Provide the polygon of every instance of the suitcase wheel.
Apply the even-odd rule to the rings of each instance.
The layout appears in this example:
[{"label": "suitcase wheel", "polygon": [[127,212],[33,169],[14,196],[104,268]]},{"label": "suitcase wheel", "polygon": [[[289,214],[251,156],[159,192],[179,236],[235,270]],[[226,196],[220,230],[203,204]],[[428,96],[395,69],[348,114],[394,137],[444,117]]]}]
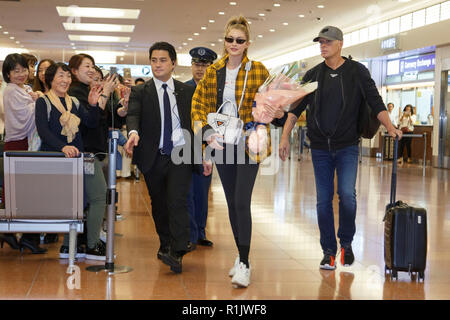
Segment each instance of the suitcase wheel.
[{"label": "suitcase wheel", "polygon": [[395,277],[396,280],[398,280],[398,274],[397,270],[392,270],[391,273],[391,279],[392,281]]},{"label": "suitcase wheel", "polygon": [[424,271],[419,271],[418,276],[419,282],[420,280],[421,278],[423,282],[424,280]]}]

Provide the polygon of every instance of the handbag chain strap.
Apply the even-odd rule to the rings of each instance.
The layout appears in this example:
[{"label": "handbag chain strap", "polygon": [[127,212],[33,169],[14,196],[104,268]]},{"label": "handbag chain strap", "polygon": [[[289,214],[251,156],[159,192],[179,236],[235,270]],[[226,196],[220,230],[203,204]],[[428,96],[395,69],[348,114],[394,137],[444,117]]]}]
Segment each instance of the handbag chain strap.
[{"label": "handbag chain strap", "polygon": [[238,113],[242,105],[245,94],[246,87],[248,75],[249,70],[250,72],[252,62],[250,61],[248,61],[245,66],[246,73],[245,76],[244,85],[242,94],[239,106],[237,111]]}]

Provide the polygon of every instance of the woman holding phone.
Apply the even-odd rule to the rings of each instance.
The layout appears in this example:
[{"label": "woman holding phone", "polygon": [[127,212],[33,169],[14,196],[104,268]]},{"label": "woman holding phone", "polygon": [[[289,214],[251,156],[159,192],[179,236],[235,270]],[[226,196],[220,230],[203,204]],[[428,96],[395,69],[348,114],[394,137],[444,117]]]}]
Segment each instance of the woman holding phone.
[{"label": "woman holding phone", "polygon": [[[412,134],[414,130],[414,124],[416,121],[416,116],[413,112],[412,104],[409,104],[404,107],[403,113],[399,120],[399,128],[403,133],[408,134]],[[403,161],[410,163],[411,161],[411,149],[412,137],[404,137],[399,141],[398,158],[398,162],[403,164]],[[407,150],[407,159],[403,157],[404,150],[405,146]]]}]

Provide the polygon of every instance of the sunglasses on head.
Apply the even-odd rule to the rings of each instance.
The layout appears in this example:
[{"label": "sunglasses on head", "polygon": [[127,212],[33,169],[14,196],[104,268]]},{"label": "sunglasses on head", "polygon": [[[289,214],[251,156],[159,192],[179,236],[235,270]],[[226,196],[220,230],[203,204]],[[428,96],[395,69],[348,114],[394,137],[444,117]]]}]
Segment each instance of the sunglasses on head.
[{"label": "sunglasses on head", "polygon": [[229,43],[233,43],[235,40],[237,44],[243,44],[248,40],[243,39],[235,38],[237,39],[230,37],[224,37],[225,41]]}]

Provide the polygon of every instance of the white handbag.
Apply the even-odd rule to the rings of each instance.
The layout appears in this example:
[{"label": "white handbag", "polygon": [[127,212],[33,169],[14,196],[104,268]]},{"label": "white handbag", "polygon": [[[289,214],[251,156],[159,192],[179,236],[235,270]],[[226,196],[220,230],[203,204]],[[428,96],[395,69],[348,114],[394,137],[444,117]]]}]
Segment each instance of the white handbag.
[{"label": "white handbag", "polygon": [[207,117],[207,121],[209,125],[213,128],[215,132],[223,136],[223,142],[227,144],[238,144],[239,140],[242,135],[242,131],[244,123],[241,119],[230,115],[220,113],[221,109],[228,103],[230,103],[236,109],[235,105],[229,100],[226,100],[219,108],[216,113],[209,113]]},{"label": "white handbag", "polygon": [[232,104],[236,112],[235,114],[239,115],[239,111],[241,107],[244,97],[246,88],[248,73],[251,68],[251,61],[246,63],[245,68],[246,72],[245,77],[243,90],[239,106],[237,110],[235,104],[229,100],[224,101],[217,111],[216,113],[209,113],[207,117],[207,123],[213,128],[215,132],[223,136],[223,141],[218,140],[227,144],[233,144],[237,145],[242,137],[242,132],[244,124],[242,120],[238,117],[233,116],[220,113],[221,109],[228,103]]}]

